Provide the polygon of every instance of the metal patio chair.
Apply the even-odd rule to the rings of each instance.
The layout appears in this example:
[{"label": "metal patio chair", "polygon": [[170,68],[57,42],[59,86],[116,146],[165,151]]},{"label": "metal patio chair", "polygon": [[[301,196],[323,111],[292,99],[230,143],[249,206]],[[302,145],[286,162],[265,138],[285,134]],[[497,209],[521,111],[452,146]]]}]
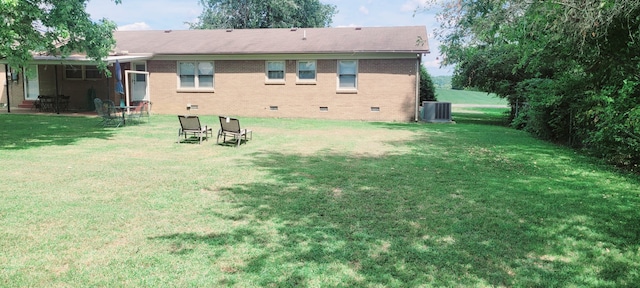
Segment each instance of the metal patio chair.
[{"label": "metal patio chair", "polygon": [[192,137],[197,138],[199,145],[203,140],[208,140],[208,136],[212,137],[212,128],[207,127],[206,125],[204,126],[201,125],[200,120],[198,116],[184,115],[177,115],[181,125],[181,127],[178,132],[178,143],[186,142]]},{"label": "metal patio chair", "polygon": [[226,143],[226,136],[232,136],[234,141],[236,142],[236,147],[240,146],[242,140],[246,141],[252,139],[252,130],[246,129],[241,129],[240,124],[238,119],[229,117],[219,116],[220,124],[221,127],[218,132],[217,139],[217,144],[219,144],[220,137],[224,138],[223,139],[222,143]]}]

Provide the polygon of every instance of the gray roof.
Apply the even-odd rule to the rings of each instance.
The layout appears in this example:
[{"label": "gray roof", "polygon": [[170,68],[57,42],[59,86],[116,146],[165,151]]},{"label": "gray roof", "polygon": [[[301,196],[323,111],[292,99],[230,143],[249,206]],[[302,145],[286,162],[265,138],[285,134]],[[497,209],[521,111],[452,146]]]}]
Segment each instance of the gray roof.
[{"label": "gray roof", "polygon": [[205,55],[228,54],[286,54],[309,53],[339,53],[370,52],[403,53],[429,53],[426,26],[405,26],[398,27],[301,28],[293,29],[248,29],[226,30],[169,30],[115,31],[114,36],[117,43],[116,52],[141,53],[152,53],[156,55]]}]

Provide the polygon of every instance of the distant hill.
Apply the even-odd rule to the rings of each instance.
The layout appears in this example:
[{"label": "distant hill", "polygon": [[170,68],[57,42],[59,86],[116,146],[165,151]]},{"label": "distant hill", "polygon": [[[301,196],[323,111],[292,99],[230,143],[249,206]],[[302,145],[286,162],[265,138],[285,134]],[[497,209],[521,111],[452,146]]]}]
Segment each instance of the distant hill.
[{"label": "distant hill", "polygon": [[452,76],[431,76],[433,83],[436,89],[437,88],[445,89],[450,89],[451,87],[451,82]]}]

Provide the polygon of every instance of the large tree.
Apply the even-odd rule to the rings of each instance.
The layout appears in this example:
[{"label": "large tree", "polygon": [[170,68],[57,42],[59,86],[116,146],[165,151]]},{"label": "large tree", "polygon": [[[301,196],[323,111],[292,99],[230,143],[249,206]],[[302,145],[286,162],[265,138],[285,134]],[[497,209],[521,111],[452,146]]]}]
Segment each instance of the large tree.
[{"label": "large tree", "polygon": [[[115,42],[111,33],[117,28],[114,22],[104,19],[94,23],[86,11],[87,0],[0,0],[0,58],[6,59],[11,67],[19,69],[26,66],[32,58],[33,53],[38,53],[61,56],[67,56],[73,52],[85,53],[89,57],[99,62],[98,66],[104,69],[106,64],[101,60],[107,56]],[[113,0],[118,4],[122,0]]]},{"label": "large tree", "polygon": [[[519,113],[515,119],[514,124],[542,138],[583,147],[617,164],[640,170],[640,84],[640,2],[636,0],[534,0],[448,0],[440,13],[441,24],[439,34],[446,63],[456,65],[454,79],[455,84],[482,89],[510,99]],[[517,104],[527,103],[523,108]]]},{"label": "large tree", "polygon": [[231,28],[236,29],[259,28],[284,28],[297,27],[301,28],[314,27],[327,27],[331,25],[333,15],[337,12],[335,5],[323,4],[318,0],[201,0],[200,3],[204,8],[202,13],[197,22],[189,23],[191,29],[220,29]]}]

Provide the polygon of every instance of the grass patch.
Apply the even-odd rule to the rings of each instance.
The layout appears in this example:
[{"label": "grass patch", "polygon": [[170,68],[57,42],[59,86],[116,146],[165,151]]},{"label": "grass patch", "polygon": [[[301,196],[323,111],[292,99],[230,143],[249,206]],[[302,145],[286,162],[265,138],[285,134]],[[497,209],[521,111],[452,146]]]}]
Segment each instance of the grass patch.
[{"label": "grass patch", "polygon": [[[237,286],[241,287],[348,286],[378,287],[437,286],[632,286],[640,282],[640,209],[640,180],[635,176],[616,172],[568,149],[536,140],[523,132],[506,128],[499,110],[455,112],[456,125],[279,119],[241,119],[242,125],[254,131],[254,139],[238,148],[215,145],[215,139],[199,144],[175,144],[179,124],[175,116],[154,116],[148,124],[103,129],[96,126],[97,118],[0,114],[0,157],[4,167],[0,192],[0,286],[41,287],[78,286]],[[203,116],[203,124],[215,125],[218,118]]]},{"label": "grass patch", "polygon": [[463,90],[457,90],[440,88],[436,88],[436,93],[438,101],[445,102],[450,102],[453,104],[476,105],[501,105],[506,107],[508,103],[505,99],[500,98],[493,94],[482,92],[471,91]]}]

